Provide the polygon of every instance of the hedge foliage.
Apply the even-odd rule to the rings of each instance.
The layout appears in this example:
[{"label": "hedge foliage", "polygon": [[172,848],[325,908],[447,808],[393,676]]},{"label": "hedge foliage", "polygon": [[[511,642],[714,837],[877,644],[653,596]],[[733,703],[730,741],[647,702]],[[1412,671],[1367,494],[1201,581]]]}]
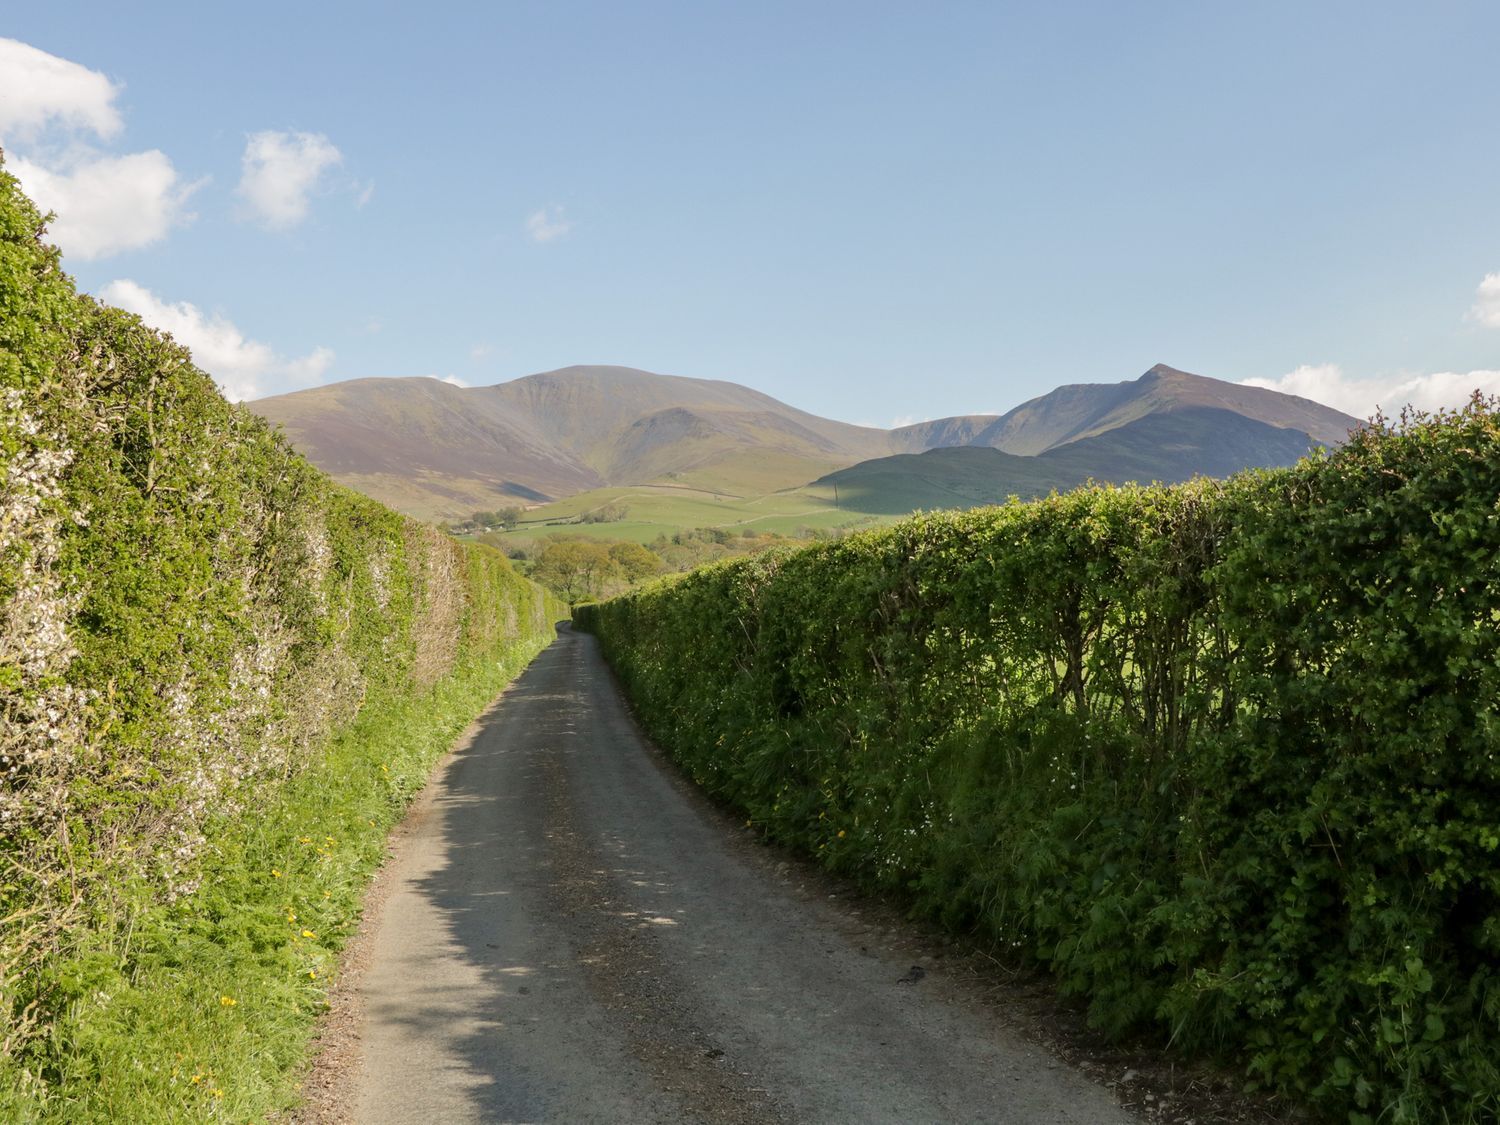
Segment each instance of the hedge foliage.
[{"label": "hedge foliage", "polygon": [[104,1006],[132,974],[132,926],[142,913],[174,903],[192,906],[206,879],[224,868],[224,847],[290,781],[321,759],[331,736],[374,700],[386,705],[419,695],[456,670],[536,650],[565,611],[488,547],[468,547],[333,484],[246,409],[228,404],[184,349],[131,316],[78,295],[44,236],[43,218],[0,169],[0,1090],[46,1087],[67,1049],[57,1030],[87,1006]]},{"label": "hedge foliage", "polygon": [[705,787],[743,810],[772,837],[815,852],[828,866],[907,895],[921,910],[1041,961],[1112,1032],[1158,1027],[1177,1044],[1247,1061],[1252,1080],[1357,1122],[1493,1121],[1500,1116],[1500,733],[1500,406],[1477,399],[1461,412],[1373,421],[1336,452],[1282,471],[1174,487],[1093,488],[1000,509],[914,517],[895,527],[775,557],[740,560],[580,611],[580,622],[597,632],[649,729]]}]

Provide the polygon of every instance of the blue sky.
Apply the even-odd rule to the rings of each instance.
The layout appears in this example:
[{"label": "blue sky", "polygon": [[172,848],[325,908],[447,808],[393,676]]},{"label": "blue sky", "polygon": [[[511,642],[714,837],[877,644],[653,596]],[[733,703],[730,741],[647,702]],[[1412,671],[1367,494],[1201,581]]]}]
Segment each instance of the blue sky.
[{"label": "blue sky", "polygon": [[293,5],[45,4],[6,13],[0,32],[0,141],[25,186],[60,214],[55,233],[78,283],[175,331],[234,395],[260,395],[345,378],[431,374],[478,386],[573,363],[614,363],[748,384],[817,414],[877,424],[1007,408],[1062,383],[1128,380],[1158,361],[1223,379],[1265,381],[1361,414],[1408,399],[1434,407],[1500,381],[1500,5],[1334,3],[613,3]]}]

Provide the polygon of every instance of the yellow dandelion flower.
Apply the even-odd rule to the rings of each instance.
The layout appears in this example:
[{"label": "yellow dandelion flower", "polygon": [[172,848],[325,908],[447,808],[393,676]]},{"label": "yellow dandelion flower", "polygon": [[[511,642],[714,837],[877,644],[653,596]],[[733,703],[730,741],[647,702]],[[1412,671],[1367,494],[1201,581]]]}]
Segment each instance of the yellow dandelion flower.
[{"label": "yellow dandelion flower", "polygon": [[309,979],[316,979],[317,974],[315,970],[308,970],[307,975]]},{"label": "yellow dandelion flower", "polygon": [[214,1088],[211,1092],[215,1098],[224,1098],[224,1090],[221,1088]]},{"label": "yellow dandelion flower", "polygon": [[237,1004],[237,1000],[230,996],[226,995],[222,995],[220,999],[221,1006],[226,1007],[232,1007]]},{"label": "yellow dandelion flower", "polygon": [[846,834],[845,830],[840,830],[837,834],[837,838],[844,838]]},{"label": "yellow dandelion flower", "polygon": [[202,1074],[193,1074],[190,1079],[190,1084],[196,1085],[200,1083],[202,1078]]},{"label": "yellow dandelion flower", "polygon": [[282,873],[279,869],[271,869],[271,873],[274,878],[278,878],[282,877]]},{"label": "yellow dandelion flower", "polygon": [[305,938],[316,938],[316,933],[308,929],[303,929],[301,932],[301,936]]}]

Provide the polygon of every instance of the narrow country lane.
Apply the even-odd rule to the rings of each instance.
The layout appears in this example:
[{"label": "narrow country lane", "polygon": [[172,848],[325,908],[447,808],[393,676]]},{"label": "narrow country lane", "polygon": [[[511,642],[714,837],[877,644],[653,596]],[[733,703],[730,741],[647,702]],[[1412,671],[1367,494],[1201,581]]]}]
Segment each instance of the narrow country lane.
[{"label": "narrow country lane", "polygon": [[369,959],[358,994],[363,1017],[349,1103],[361,1123],[556,1122],[999,1122],[1099,1125],[1133,1120],[1104,1091],[1006,1030],[934,968],[922,978],[864,934],[857,912],[808,889],[672,779],[642,743],[591,637],[565,629],[483,720],[477,737],[452,757],[417,806],[389,879],[389,892],[370,920]]}]

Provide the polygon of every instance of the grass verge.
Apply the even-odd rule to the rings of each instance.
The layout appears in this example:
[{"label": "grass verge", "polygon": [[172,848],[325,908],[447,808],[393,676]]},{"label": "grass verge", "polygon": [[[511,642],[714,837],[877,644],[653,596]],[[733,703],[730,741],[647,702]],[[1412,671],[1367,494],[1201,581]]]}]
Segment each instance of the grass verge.
[{"label": "grass verge", "polygon": [[358,923],[365,888],[384,856],[386,836],[457,736],[551,639],[549,635],[517,642],[501,656],[469,661],[420,697],[373,699],[349,726],[333,736],[317,763],[213,831],[200,890],[172,905],[143,907],[129,919],[101,927],[67,961],[48,968],[69,1000],[53,1039],[33,1049],[47,1054],[48,1091],[18,1089],[0,1073],[0,1120],[19,1122],[180,1122],[259,1120],[296,1104],[312,1035],[339,952]]}]

